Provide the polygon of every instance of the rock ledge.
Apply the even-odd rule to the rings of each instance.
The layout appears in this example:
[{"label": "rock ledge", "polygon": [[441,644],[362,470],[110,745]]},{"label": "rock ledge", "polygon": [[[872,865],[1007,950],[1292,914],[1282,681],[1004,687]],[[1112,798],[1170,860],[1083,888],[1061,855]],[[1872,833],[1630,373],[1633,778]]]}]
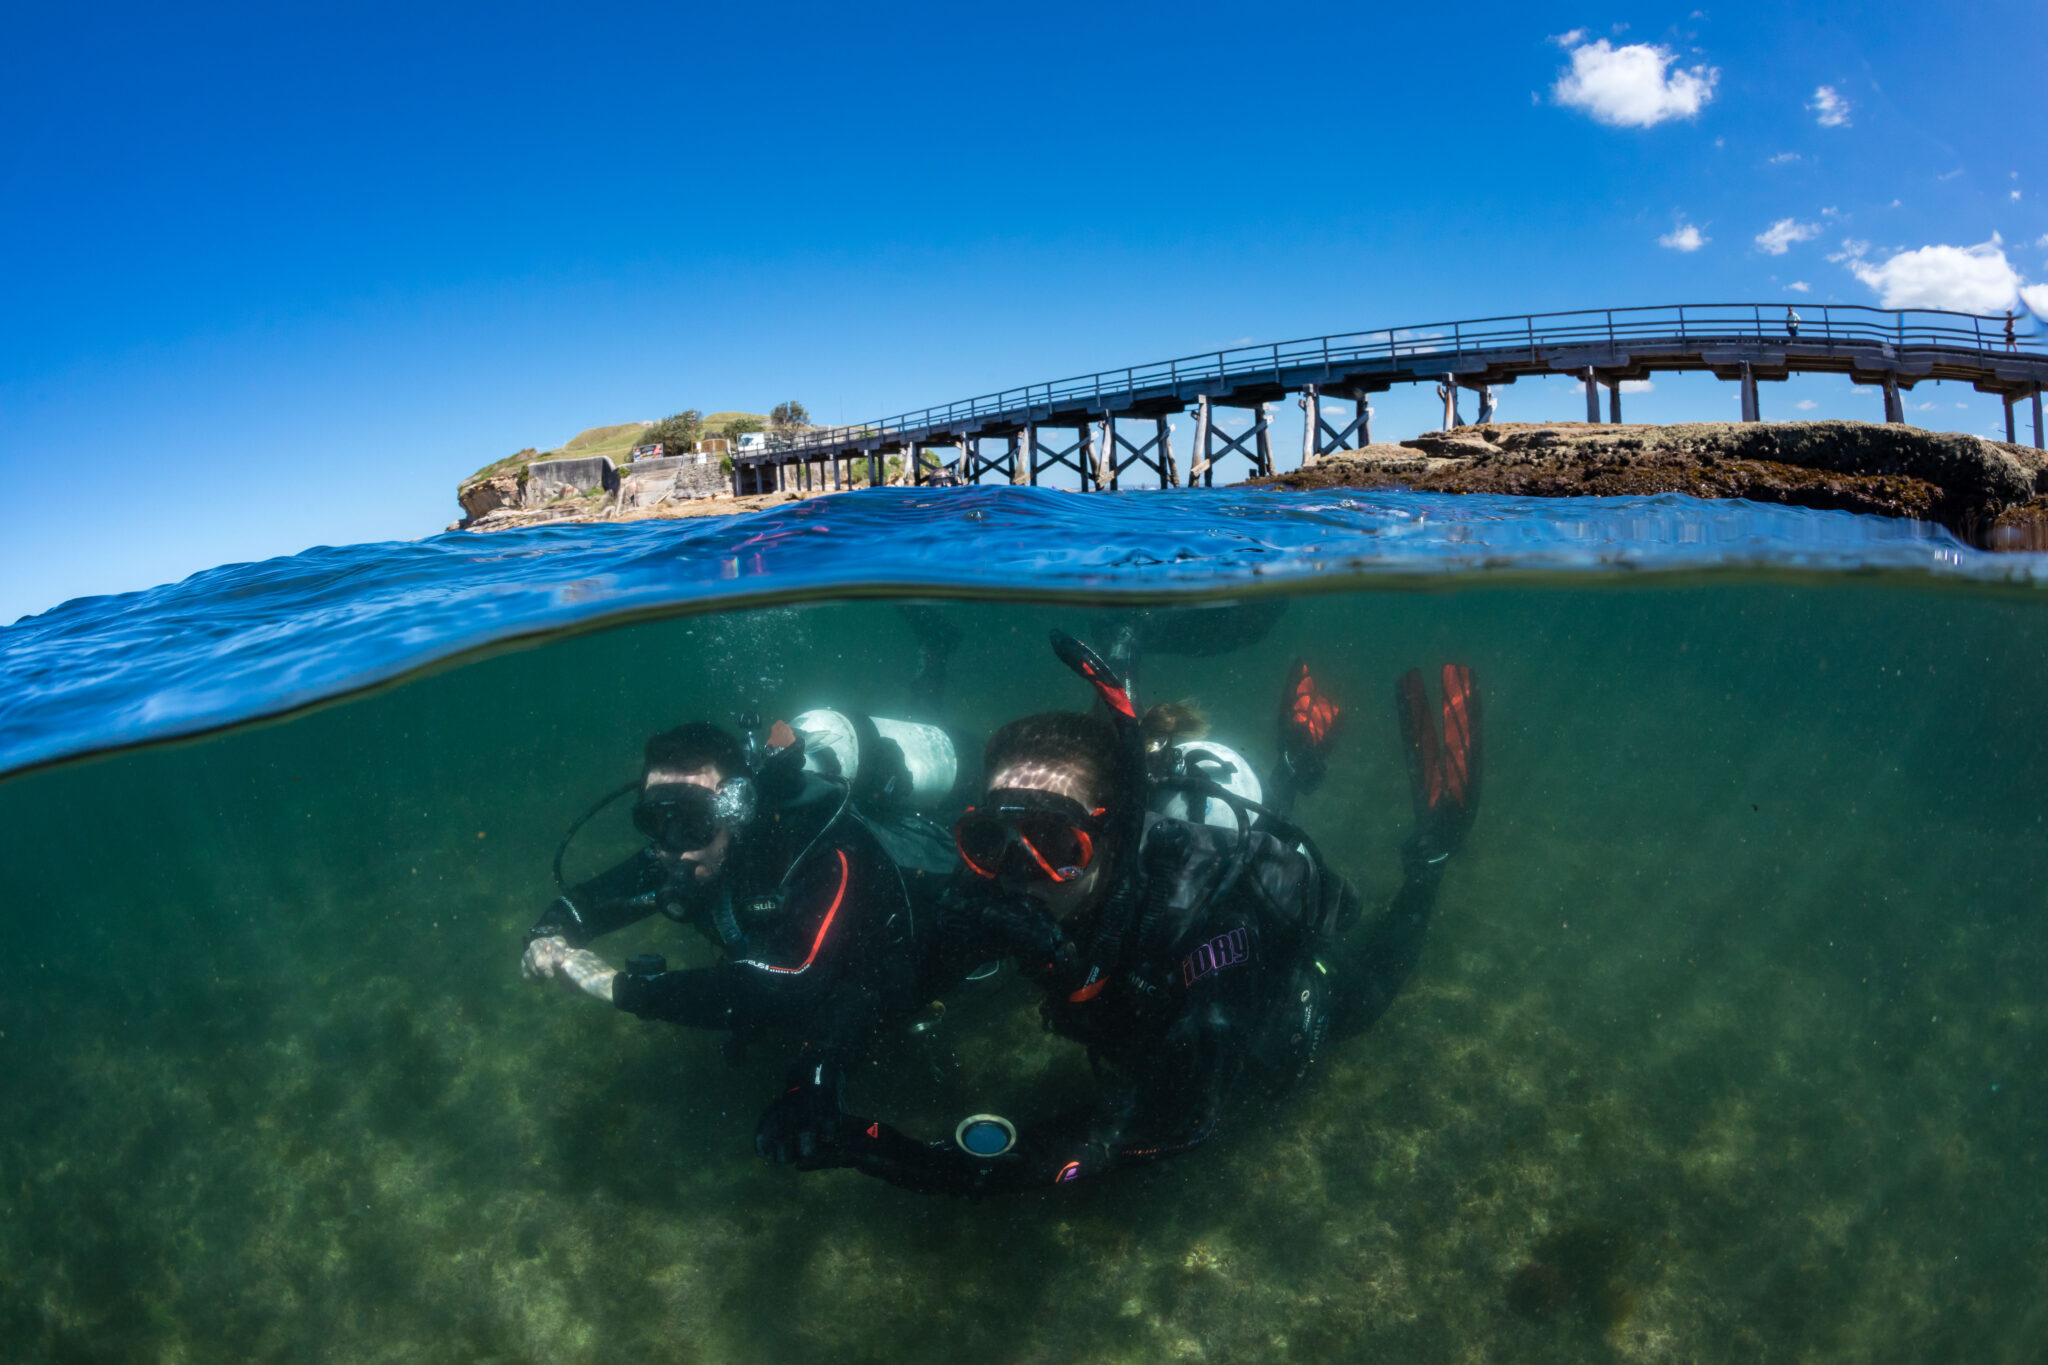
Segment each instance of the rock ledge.
[{"label": "rock ledge", "polygon": [[1423,491],[1531,496],[1639,496],[1670,492],[1919,519],[1940,523],[1970,543],[1990,549],[2048,549],[2048,457],[2029,447],[1903,426],[1841,421],[1778,423],[1691,423],[1667,425],[1495,424],[1466,427],[1324,457],[1317,465],[1253,482],[1297,489],[1403,486]]}]

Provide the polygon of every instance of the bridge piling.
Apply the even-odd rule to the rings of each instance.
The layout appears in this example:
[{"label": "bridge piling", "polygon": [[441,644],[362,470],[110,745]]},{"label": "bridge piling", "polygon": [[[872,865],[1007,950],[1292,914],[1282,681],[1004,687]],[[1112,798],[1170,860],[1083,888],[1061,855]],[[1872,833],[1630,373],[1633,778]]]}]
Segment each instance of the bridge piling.
[{"label": "bridge piling", "polygon": [[[1148,469],[1157,476],[1161,488],[1177,486],[1177,472],[1173,467],[1170,420],[1163,414],[1153,417],[1154,430],[1151,436],[1135,442],[1125,435],[1118,415],[1112,412],[1104,420],[1103,464],[1098,475],[1098,486],[1114,489],[1120,486],[1121,472],[1135,465]],[[1129,421],[1143,420],[1132,416]]]},{"label": "bridge piling", "polygon": [[2007,444],[2017,444],[2015,420],[2015,405],[2017,400],[2015,395],[2007,394],[2003,396],[2005,439]]},{"label": "bridge piling", "polygon": [[1745,423],[1755,423],[1761,421],[1758,397],[1757,384],[1751,363],[1745,361],[1741,364],[1740,379],[1741,421]]},{"label": "bridge piling", "polygon": [[1498,409],[1497,399],[1493,386],[1489,384],[1482,384],[1478,390],[1479,409],[1477,419],[1478,424],[1485,425],[1495,421]]},{"label": "bridge piling", "polygon": [[1208,395],[1198,395],[1195,447],[1190,466],[1189,486],[1193,487],[1198,479],[1205,485],[1213,486],[1214,466],[1232,452],[1245,456],[1252,466],[1256,477],[1273,473],[1270,427],[1272,403],[1261,401],[1228,406],[1242,406],[1251,413],[1251,426],[1243,433],[1232,436],[1220,430],[1214,419],[1214,408],[1220,405]]},{"label": "bridge piling", "polygon": [[1587,416],[1586,420],[1588,424],[1600,424],[1600,414],[1598,385],[1593,368],[1588,366],[1583,369],[1583,378]]},{"label": "bridge piling", "polygon": [[1324,425],[1320,413],[1319,387],[1312,383],[1304,386],[1303,394],[1297,401],[1304,413],[1304,422],[1301,467],[1305,469],[1314,467],[1317,461],[1319,439]]},{"label": "bridge piling", "polygon": [[[1305,414],[1304,443],[1304,465],[1311,464],[1325,456],[1371,444],[1371,426],[1372,410],[1367,392],[1363,388],[1351,386],[1342,391],[1341,400],[1354,403],[1355,414],[1339,427],[1323,414],[1322,401],[1326,396],[1318,385],[1306,385],[1302,402]],[[1306,458],[1312,453],[1315,459]]]},{"label": "bridge piling", "polygon": [[1622,425],[1621,380],[1616,379],[1608,381],[1609,397],[1609,424]]},{"label": "bridge piling", "polygon": [[1458,409],[1459,386],[1454,374],[1445,373],[1438,386],[1438,394],[1444,405],[1443,425],[1442,430],[1449,431],[1465,425]]},{"label": "bridge piling", "polygon": [[2043,406],[2041,385],[2036,384],[2031,395],[2031,410],[2034,448],[2038,450],[2044,449]]},{"label": "bridge piling", "polygon": [[1087,490],[1092,471],[1092,443],[1088,434],[1093,424],[1086,421],[1079,423],[1074,444],[1055,448],[1044,439],[1047,425],[1033,421],[1025,427],[1028,455],[1028,482],[1036,487],[1040,475],[1054,468],[1064,467],[1073,469],[1079,477],[1082,490]]},{"label": "bridge piling", "polygon": [[1905,422],[1903,403],[1895,374],[1887,374],[1883,380],[1884,420],[1887,424],[1901,424]]}]

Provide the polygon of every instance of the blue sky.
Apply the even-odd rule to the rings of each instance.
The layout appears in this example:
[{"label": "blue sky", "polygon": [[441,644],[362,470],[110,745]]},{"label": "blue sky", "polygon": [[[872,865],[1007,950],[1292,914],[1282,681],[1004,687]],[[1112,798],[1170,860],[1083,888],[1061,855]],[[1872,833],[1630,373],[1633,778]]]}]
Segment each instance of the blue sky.
[{"label": "blue sky", "polygon": [[[0,544],[0,622],[74,596],[137,589],[217,564],[333,543],[430,535],[454,516],[453,483],[486,461],[602,423],[802,398],[819,420],[854,419],[1016,384],[1238,343],[1503,312],[1714,299],[1959,302],[2021,292],[2048,306],[2048,117],[2040,97],[2048,19],[2037,2],[1973,4],[1290,6],[523,6],[13,7],[0,26],[0,475],[15,497]],[[1734,415],[1728,385],[1664,378],[1626,401],[1633,421]],[[1766,416],[1879,416],[1877,397],[1819,378],[1766,388]],[[1925,386],[1908,399],[1915,422],[1991,435],[1998,405],[1966,390]],[[1570,385],[1525,383],[1503,392],[1506,419],[1582,416]],[[1379,435],[1403,436],[1431,422],[1433,399],[1416,393],[1382,403]]]}]

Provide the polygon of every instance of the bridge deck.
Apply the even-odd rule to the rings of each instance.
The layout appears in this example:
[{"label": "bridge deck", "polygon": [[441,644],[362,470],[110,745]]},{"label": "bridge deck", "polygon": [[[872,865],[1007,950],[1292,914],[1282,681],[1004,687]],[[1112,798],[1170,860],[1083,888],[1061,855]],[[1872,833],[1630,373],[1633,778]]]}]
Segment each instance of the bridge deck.
[{"label": "bridge deck", "polygon": [[1212,406],[1251,407],[1314,387],[1329,398],[1383,392],[1395,385],[1452,380],[1464,388],[1505,385],[1527,376],[1567,375],[1609,385],[1661,372],[1708,371],[1723,379],[1781,380],[1796,372],[1846,373],[1855,383],[1908,389],[1927,380],[1961,381],[2011,400],[2037,394],[2048,384],[2048,352],[2041,337],[2009,332],[2009,319],[1947,312],[1816,305],[1798,319],[1796,333],[1779,305],[1720,304],[1515,316],[1347,334],[1219,351],[1014,389],[847,427],[816,428],[772,441],[768,449],[740,457],[740,464],[753,467],[872,455],[1016,434],[1031,425],[1076,427],[1110,415],[1150,417],[1178,413],[1204,397]]}]

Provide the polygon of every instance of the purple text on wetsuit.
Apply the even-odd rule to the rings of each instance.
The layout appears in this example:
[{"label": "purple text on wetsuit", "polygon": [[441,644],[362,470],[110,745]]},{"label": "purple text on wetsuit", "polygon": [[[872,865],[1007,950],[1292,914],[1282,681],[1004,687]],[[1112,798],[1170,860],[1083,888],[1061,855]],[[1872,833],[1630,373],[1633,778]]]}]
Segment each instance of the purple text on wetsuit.
[{"label": "purple text on wetsuit", "polygon": [[1250,959],[1248,931],[1240,926],[1201,945],[1183,961],[1184,985],[1191,986],[1196,982],[1225,969],[1239,965]]}]

